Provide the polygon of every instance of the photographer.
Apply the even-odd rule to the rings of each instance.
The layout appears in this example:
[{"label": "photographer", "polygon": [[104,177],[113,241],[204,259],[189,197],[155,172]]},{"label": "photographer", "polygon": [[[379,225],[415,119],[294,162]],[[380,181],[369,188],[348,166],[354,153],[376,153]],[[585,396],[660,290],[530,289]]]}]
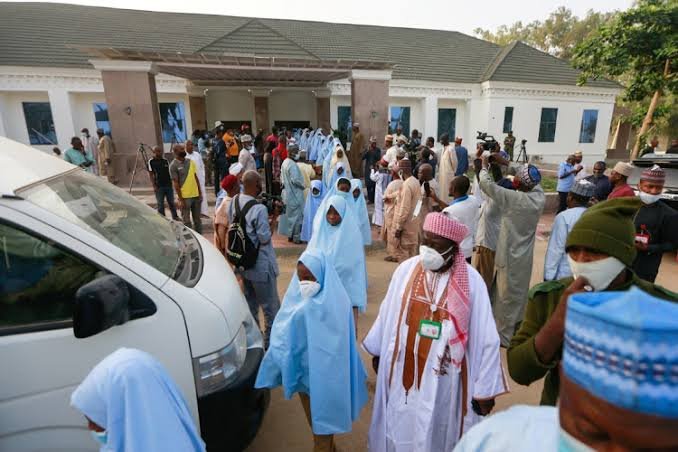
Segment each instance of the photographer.
[{"label": "photographer", "polygon": [[[263,311],[266,325],[264,334],[265,346],[268,347],[272,324],[279,309],[280,303],[277,291],[277,278],[279,271],[272,243],[271,223],[275,223],[276,212],[270,215],[265,205],[256,204],[245,213],[246,232],[256,249],[258,253],[255,265],[245,270],[237,270],[243,281],[244,293],[253,317],[259,324],[259,306]],[[230,224],[234,222],[236,204],[242,210],[248,202],[255,200],[262,190],[262,182],[258,172],[250,170],[243,175],[243,192],[235,196],[229,207],[227,215]]]}]

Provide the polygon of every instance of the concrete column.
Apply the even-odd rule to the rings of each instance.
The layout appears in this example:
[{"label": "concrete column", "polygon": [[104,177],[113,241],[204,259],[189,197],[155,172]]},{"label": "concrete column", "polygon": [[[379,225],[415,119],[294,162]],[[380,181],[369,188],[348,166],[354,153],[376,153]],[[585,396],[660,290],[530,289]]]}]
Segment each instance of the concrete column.
[{"label": "concrete column", "polygon": [[434,137],[437,142],[438,138],[438,100],[437,96],[426,96],[424,99],[424,109],[425,123],[422,143],[428,136]]},{"label": "concrete column", "polygon": [[189,107],[192,125],[189,131],[191,134],[193,130],[197,129],[204,130],[208,129],[207,125],[206,106],[205,96],[194,96],[190,95],[189,98]]},{"label": "concrete column", "polygon": [[74,123],[73,107],[70,93],[66,89],[58,88],[48,90],[49,101],[56,134],[59,147],[63,150],[68,149],[72,138],[80,135],[79,130]]},{"label": "concrete column", "polygon": [[392,70],[353,70],[350,78],[351,82],[351,93],[352,121],[360,124],[361,130],[367,137],[375,135],[380,143],[388,131],[389,111],[389,82],[391,78]]},{"label": "concrete column", "polygon": [[[97,60],[91,62],[97,69],[101,70],[112,135],[116,150],[111,165],[113,171],[109,178],[119,186],[128,186],[132,177],[137,155],[138,146],[140,142],[151,146],[162,145],[162,139],[155,76],[155,68],[151,62]],[[143,174],[143,161],[138,167],[134,185],[148,186],[148,177]]]},{"label": "concrete column", "polygon": [[256,131],[260,128],[270,133],[271,126],[269,114],[269,100],[270,90],[266,89],[254,89],[249,92],[253,95],[255,118],[254,116],[254,123],[252,127],[252,132],[256,134]]},{"label": "concrete column", "polygon": [[7,122],[8,106],[7,97],[5,93],[0,93],[0,136],[7,137],[9,132],[6,123]]},{"label": "concrete column", "polygon": [[324,132],[328,133],[331,127],[330,89],[319,89],[315,90],[316,102],[316,111],[317,115],[316,122],[316,126],[323,128]]}]

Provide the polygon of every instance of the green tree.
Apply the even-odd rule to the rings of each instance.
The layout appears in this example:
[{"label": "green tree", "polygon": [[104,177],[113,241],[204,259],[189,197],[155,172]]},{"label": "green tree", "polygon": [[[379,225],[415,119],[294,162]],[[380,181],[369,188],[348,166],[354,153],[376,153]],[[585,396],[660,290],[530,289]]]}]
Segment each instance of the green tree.
[{"label": "green tree", "polygon": [[503,46],[517,40],[564,59],[570,59],[574,48],[585,38],[611,19],[617,12],[602,13],[589,10],[583,18],[576,17],[569,8],[561,6],[550,14],[543,22],[538,20],[525,24],[519,21],[511,25],[502,25],[495,31],[478,28],[473,31],[481,38]]},{"label": "green tree", "polygon": [[[620,81],[625,87],[624,100],[628,102],[645,102],[650,98],[635,145],[631,153],[631,160],[637,157],[642,140],[660,115],[667,113],[667,108],[663,108],[660,102],[662,95],[676,95],[678,88],[678,3],[674,0],[638,0],[631,9],[620,13],[607,23],[603,25],[575,48],[573,56],[573,65],[582,71],[579,80],[579,84],[585,84],[588,79],[608,78]],[[669,105],[668,112],[676,108]]]}]

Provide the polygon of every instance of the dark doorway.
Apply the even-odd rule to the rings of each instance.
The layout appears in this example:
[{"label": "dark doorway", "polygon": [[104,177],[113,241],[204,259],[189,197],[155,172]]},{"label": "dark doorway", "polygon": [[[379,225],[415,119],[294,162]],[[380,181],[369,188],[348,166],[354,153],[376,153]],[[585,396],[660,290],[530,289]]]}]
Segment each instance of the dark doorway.
[{"label": "dark doorway", "polygon": [[274,125],[280,130],[281,128],[285,128],[290,130],[297,129],[310,128],[310,121],[288,121],[284,120],[282,121],[274,121]]}]

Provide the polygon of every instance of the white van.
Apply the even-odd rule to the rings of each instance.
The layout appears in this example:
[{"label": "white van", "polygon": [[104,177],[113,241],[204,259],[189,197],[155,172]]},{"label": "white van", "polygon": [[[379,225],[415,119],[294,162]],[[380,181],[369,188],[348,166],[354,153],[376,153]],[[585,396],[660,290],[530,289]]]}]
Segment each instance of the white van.
[{"label": "white van", "polygon": [[120,347],[134,347],[148,352],[162,362],[180,388],[210,450],[243,450],[256,434],[269,401],[269,392],[252,388],[263,354],[262,337],[232,272],[222,255],[207,240],[180,224],[169,221],[121,189],[58,158],[0,136],[0,368],[0,451],[81,451],[98,449],[86,431],[86,419],[70,406],[70,394],[99,361]]}]

